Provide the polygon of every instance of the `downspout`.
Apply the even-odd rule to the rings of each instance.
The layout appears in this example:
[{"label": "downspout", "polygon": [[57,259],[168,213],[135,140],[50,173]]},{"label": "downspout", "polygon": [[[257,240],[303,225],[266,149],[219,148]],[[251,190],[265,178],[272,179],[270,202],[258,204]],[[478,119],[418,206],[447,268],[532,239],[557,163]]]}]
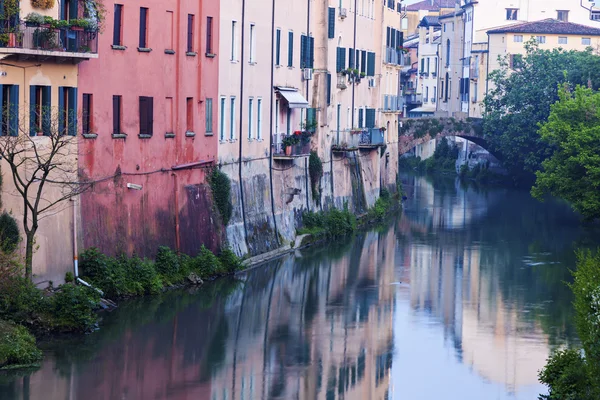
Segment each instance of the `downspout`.
[{"label": "downspout", "polygon": [[490,40],[489,33],[486,35],[488,36],[487,47],[487,54],[486,73],[486,97],[488,94],[489,74],[489,70],[490,50]]},{"label": "downspout", "polygon": [[[357,13],[357,0],[354,0],[354,22],[353,43],[353,47],[352,51],[354,52],[354,64],[353,69],[357,62],[356,47]],[[354,122],[355,100],[355,88],[356,86],[353,80],[352,85],[352,99],[351,104],[352,102],[351,115],[351,129],[354,128]]]},{"label": "downspout", "polygon": [[[310,211],[310,205],[308,185],[308,160],[305,156],[305,170],[306,192],[306,200],[307,210]],[[310,2],[313,0],[307,0],[307,24],[306,31],[307,41],[310,42]],[[306,80],[306,99],[310,105],[309,96],[309,80]],[[308,108],[307,110],[306,117],[307,117],[306,121],[308,122]],[[314,117],[316,121],[316,109]],[[314,52],[314,46],[313,49]],[[314,64],[313,67],[314,70]],[[308,47],[308,42],[307,45]]]},{"label": "downspout", "polygon": [[271,51],[271,71],[270,106],[269,149],[269,170],[270,186],[271,208],[276,239],[279,248],[281,245],[277,225],[275,210],[274,197],[273,172],[272,164],[273,134],[274,98],[274,56],[275,48],[274,50],[275,43],[274,39],[275,35],[275,0],[272,0],[272,15],[271,44],[272,42]]},{"label": "downspout", "polygon": [[244,238],[248,249],[249,249],[248,240],[248,234],[245,210],[243,181],[242,180],[242,155],[243,145],[242,147],[243,139],[243,107],[244,103],[243,99],[244,89],[244,69],[245,61],[244,63],[245,43],[245,6],[246,0],[242,0],[241,43],[241,54],[240,65],[241,69],[240,76],[240,103],[239,132],[239,157],[238,161],[239,165],[239,175],[240,195],[241,207],[244,230]]},{"label": "downspout", "polygon": [[174,183],[175,199],[174,203],[175,205],[175,236],[176,250],[179,254],[180,250],[180,230],[179,207],[179,195],[178,178],[177,174],[173,171],[172,175],[174,179]]},{"label": "downspout", "polygon": [[78,265],[78,259],[77,236],[77,223],[76,202],[77,204],[76,198],[73,198],[73,249],[74,271],[74,275],[76,280],[79,276]]},{"label": "downspout", "polygon": [[[180,99],[180,57],[181,56],[179,51],[180,47],[180,43],[181,13],[181,2],[177,1],[177,13],[176,17],[177,21],[176,48],[177,49],[176,56],[175,83],[175,106],[174,115],[177,116],[175,119],[175,132],[179,132],[180,126],[180,121],[178,117],[179,115]],[[175,136],[176,148],[181,141],[179,136],[177,133]]]}]

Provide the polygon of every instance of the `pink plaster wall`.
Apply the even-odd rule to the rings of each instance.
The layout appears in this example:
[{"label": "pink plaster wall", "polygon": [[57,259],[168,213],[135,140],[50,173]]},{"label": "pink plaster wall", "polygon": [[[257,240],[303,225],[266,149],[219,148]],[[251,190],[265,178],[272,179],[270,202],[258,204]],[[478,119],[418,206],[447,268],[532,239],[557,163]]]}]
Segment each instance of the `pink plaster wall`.
[{"label": "pink plaster wall", "polygon": [[[84,247],[95,246],[108,253],[124,251],[152,257],[158,245],[178,246],[178,237],[182,251],[194,253],[203,242],[212,248],[218,247],[218,226],[211,220],[212,200],[205,183],[205,168],[170,171],[171,166],[217,159],[218,59],[205,56],[207,15],[213,17],[213,49],[218,49],[219,15],[219,2],[212,0],[162,0],[115,2],[123,5],[123,43],[125,51],[111,48],[113,39],[114,1],[104,2],[107,10],[105,28],[99,39],[99,58],[79,65],[79,106],[81,111],[83,94],[93,94],[92,131],[98,134],[97,139],[84,139],[80,151],[80,172],[83,177],[97,180],[120,173],[137,175],[124,175],[99,182],[93,189],[82,196],[82,230]],[[139,138],[139,96],[154,97],[154,114],[153,137],[149,139]],[[112,95],[122,95],[122,131],[128,135],[126,139],[113,139]],[[153,50],[148,53],[138,52],[140,7],[148,7],[148,35],[147,46]],[[188,14],[194,14],[194,56],[186,55]],[[193,130],[196,137],[186,137],[186,100],[193,97]],[[205,107],[207,98],[213,98],[213,134],[206,132]],[[142,184],[142,191],[126,189],[127,183]],[[172,123],[169,117],[167,97],[172,98]],[[175,138],[165,138],[165,132],[175,132]],[[177,235],[176,216],[179,216],[179,235]],[[172,33],[170,27],[170,11],[173,17]],[[175,54],[164,53],[170,49],[175,50]]]}]

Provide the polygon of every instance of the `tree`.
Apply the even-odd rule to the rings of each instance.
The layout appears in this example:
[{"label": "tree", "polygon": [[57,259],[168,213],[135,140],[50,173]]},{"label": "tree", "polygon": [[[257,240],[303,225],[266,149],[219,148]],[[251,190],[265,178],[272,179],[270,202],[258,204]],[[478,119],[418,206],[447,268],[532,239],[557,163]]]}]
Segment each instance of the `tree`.
[{"label": "tree", "polygon": [[492,153],[501,155],[504,166],[518,182],[532,184],[535,172],[539,170],[544,159],[550,157],[555,147],[541,139],[538,133],[539,124],[546,121],[550,113],[550,106],[558,100],[558,86],[565,83],[588,85],[596,90],[600,85],[600,57],[593,54],[591,48],[583,52],[561,50],[563,49],[540,50],[535,40],[525,44],[526,52],[511,69],[505,59],[501,60],[501,68],[490,74],[490,89],[484,100],[484,132]]},{"label": "tree", "polygon": [[[32,279],[32,266],[35,237],[40,222],[44,217],[53,215],[61,210],[61,203],[81,193],[88,188],[90,184],[78,181],[77,158],[76,113],[44,107],[33,106],[19,112],[17,107],[2,112],[3,120],[0,127],[3,135],[0,139],[0,157],[8,165],[16,193],[23,201],[22,227],[25,234],[25,274],[28,279]],[[28,117],[19,119],[17,115],[24,115]]]},{"label": "tree", "polygon": [[566,85],[559,92],[560,100],[551,107],[551,112],[547,121],[541,127],[539,133],[542,141],[547,145],[555,149],[551,157],[543,161],[541,170],[536,172],[536,183],[531,192],[536,198],[541,199],[548,193],[569,201],[574,209],[581,213],[586,219],[595,219],[600,217],[600,93],[578,86],[572,95]]}]

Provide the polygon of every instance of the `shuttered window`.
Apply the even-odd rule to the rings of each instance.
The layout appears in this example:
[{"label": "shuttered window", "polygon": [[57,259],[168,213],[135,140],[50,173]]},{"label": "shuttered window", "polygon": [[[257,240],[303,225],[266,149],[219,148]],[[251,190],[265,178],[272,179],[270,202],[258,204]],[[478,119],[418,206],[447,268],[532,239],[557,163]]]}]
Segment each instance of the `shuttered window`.
[{"label": "shuttered window", "polygon": [[153,98],[149,97],[139,96],[139,111],[140,135],[153,135]]},{"label": "shuttered window", "polygon": [[346,68],[346,49],[342,47],[337,47],[336,66],[336,72],[340,72]]},{"label": "shuttered window", "polygon": [[366,73],[367,54],[368,53],[364,50],[362,51],[361,52],[361,59],[360,72],[362,73]]},{"label": "shuttered window", "polygon": [[82,133],[87,134],[91,133],[92,117],[92,94],[84,93],[82,97],[83,102],[82,107]]},{"label": "shuttered window", "polygon": [[293,67],[293,32],[289,32],[288,37],[288,67]]},{"label": "shuttered window", "polygon": [[113,45],[120,46],[122,45],[122,15],[123,5],[119,4],[114,4],[114,17],[113,40]]},{"label": "shuttered window", "polygon": [[375,53],[373,52],[368,52],[367,55],[367,68],[366,75],[369,76],[375,76]]},{"label": "shuttered window", "polygon": [[360,128],[364,126],[363,123],[364,118],[363,117],[363,109],[361,108],[359,108],[358,113],[358,127]]},{"label": "shuttered window", "polygon": [[331,74],[329,73],[327,73],[327,90],[326,94],[327,100],[327,105],[330,105],[331,103]]},{"label": "shuttered window", "polygon": [[[68,130],[68,135],[73,136],[77,136],[77,125],[78,121],[77,114],[78,109],[77,102],[78,97],[77,92],[77,88],[72,87],[67,89],[68,96],[67,103]],[[47,125],[50,126],[50,117],[48,114],[47,121]],[[50,87],[47,88],[50,93]],[[48,92],[48,98],[49,94]]]},{"label": "shuttered window", "polygon": [[360,66],[361,62],[360,57],[360,50],[356,50],[355,53],[355,69],[360,70]]},{"label": "shuttered window", "polygon": [[276,34],[276,50],[275,61],[275,65],[281,65],[280,61],[280,57],[281,39],[281,30],[279,29],[277,29]]},{"label": "shuttered window", "polygon": [[212,41],[213,32],[212,34],[213,28],[213,17],[209,16],[207,18],[206,43],[206,54],[213,54],[213,39]]},{"label": "shuttered window", "polygon": [[388,27],[386,29],[386,47],[390,47],[391,45],[391,29],[392,28]]},{"label": "shuttered window", "polygon": [[308,67],[312,69],[313,67],[314,69],[314,38],[312,37],[308,37]]},{"label": "shuttered window", "polygon": [[147,40],[147,26],[148,8],[142,7],[140,9],[140,15],[139,38],[139,48],[146,48],[148,47]]},{"label": "shuttered window", "polygon": [[313,68],[314,60],[314,38],[303,35],[301,37],[301,63],[300,68]]},{"label": "shuttered window", "polygon": [[30,85],[30,135],[35,136],[39,132],[43,132],[43,135],[47,136],[51,135],[51,86],[40,86]]},{"label": "shuttered window", "polygon": [[113,134],[121,134],[121,120],[122,114],[121,110],[122,100],[122,95],[113,95],[112,108],[113,106]]},{"label": "shuttered window", "polygon": [[187,50],[185,50],[189,53],[194,52],[194,40],[193,42],[194,34],[194,15],[192,14],[188,14],[187,25]]},{"label": "shuttered window", "polygon": [[205,131],[207,134],[213,132],[213,99],[211,98],[206,98],[205,103]]},{"label": "shuttered window", "polygon": [[348,69],[349,68],[354,68],[355,62],[355,51],[354,53],[353,49],[349,49],[348,55],[349,55]]},{"label": "shuttered window", "polygon": [[307,110],[306,125],[307,126],[309,131],[314,132],[316,129],[316,122],[317,124],[316,115],[316,108],[308,108]]},{"label": "shuttered window", "polygon": [[335,36],[335,8],[331,7],[329,7],[328,12],[329,10],[328,17],[328,38],[332,40]]},{"label": "shuttered window", "polygon": [[367,108],[365,113],[366,115],[365,120],[366,118],[366,127],[369,128],[375,128],[375,109]]}]

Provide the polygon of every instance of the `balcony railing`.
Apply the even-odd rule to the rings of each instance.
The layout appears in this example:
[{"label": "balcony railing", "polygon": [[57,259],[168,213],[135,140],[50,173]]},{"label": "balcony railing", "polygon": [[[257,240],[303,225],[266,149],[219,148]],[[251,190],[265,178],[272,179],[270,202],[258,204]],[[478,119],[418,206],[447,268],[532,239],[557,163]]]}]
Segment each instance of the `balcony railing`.
[{"label": "balcony railing", "polygon": [[[289,135],[282,133],[278,134],[273,134],[273,156],[276,158],[291,158],[305,156],[309,155],[311,148],[310,143],[310,139],[308,139],[303,135]],[[288,137],[294,137],[298,139],[298,143],[287,146],[283,145]]]},{"label": "balcony railing", "polygon": [[405,99],[407,104],[422,104],[422,94],[414,94],[410,95],[407,95]]},{"label": "balcony railing", "polygon": [[361,148],[365,149],[374,148],[385,144],[384,131],[379,128],[359,128],[361,129],[333,131],[331,132],[333,139],[332,145],[334,151],[355,151]]},{"label": "balcony railing", "polygon": [[389,64],[400,65],[410,65],[410,55],[406,54],[401,50],[395,49],[391,47],[386,47],[386,53],[385,62]]},{"label": "balcony railing", "polygon": [[61,54],[56,56],[69,57],[90,58],[90,55],[96,55],[98,51],[98,31],[88,31],[81,28],[52,28],[49,26],[28,26],[21,23],[18,27],[10,29],[12,32],[6,30],[0,30],[0,53],[44,54],[45,56],[53,54],[47,52],[56,52]]},{"label": "balcony railing", "polygon": [[404,100],[403,96],[388,95],[384,95],[383,102],[383,111],[386,112],[391,112],[402,111],[404,106]]}]

